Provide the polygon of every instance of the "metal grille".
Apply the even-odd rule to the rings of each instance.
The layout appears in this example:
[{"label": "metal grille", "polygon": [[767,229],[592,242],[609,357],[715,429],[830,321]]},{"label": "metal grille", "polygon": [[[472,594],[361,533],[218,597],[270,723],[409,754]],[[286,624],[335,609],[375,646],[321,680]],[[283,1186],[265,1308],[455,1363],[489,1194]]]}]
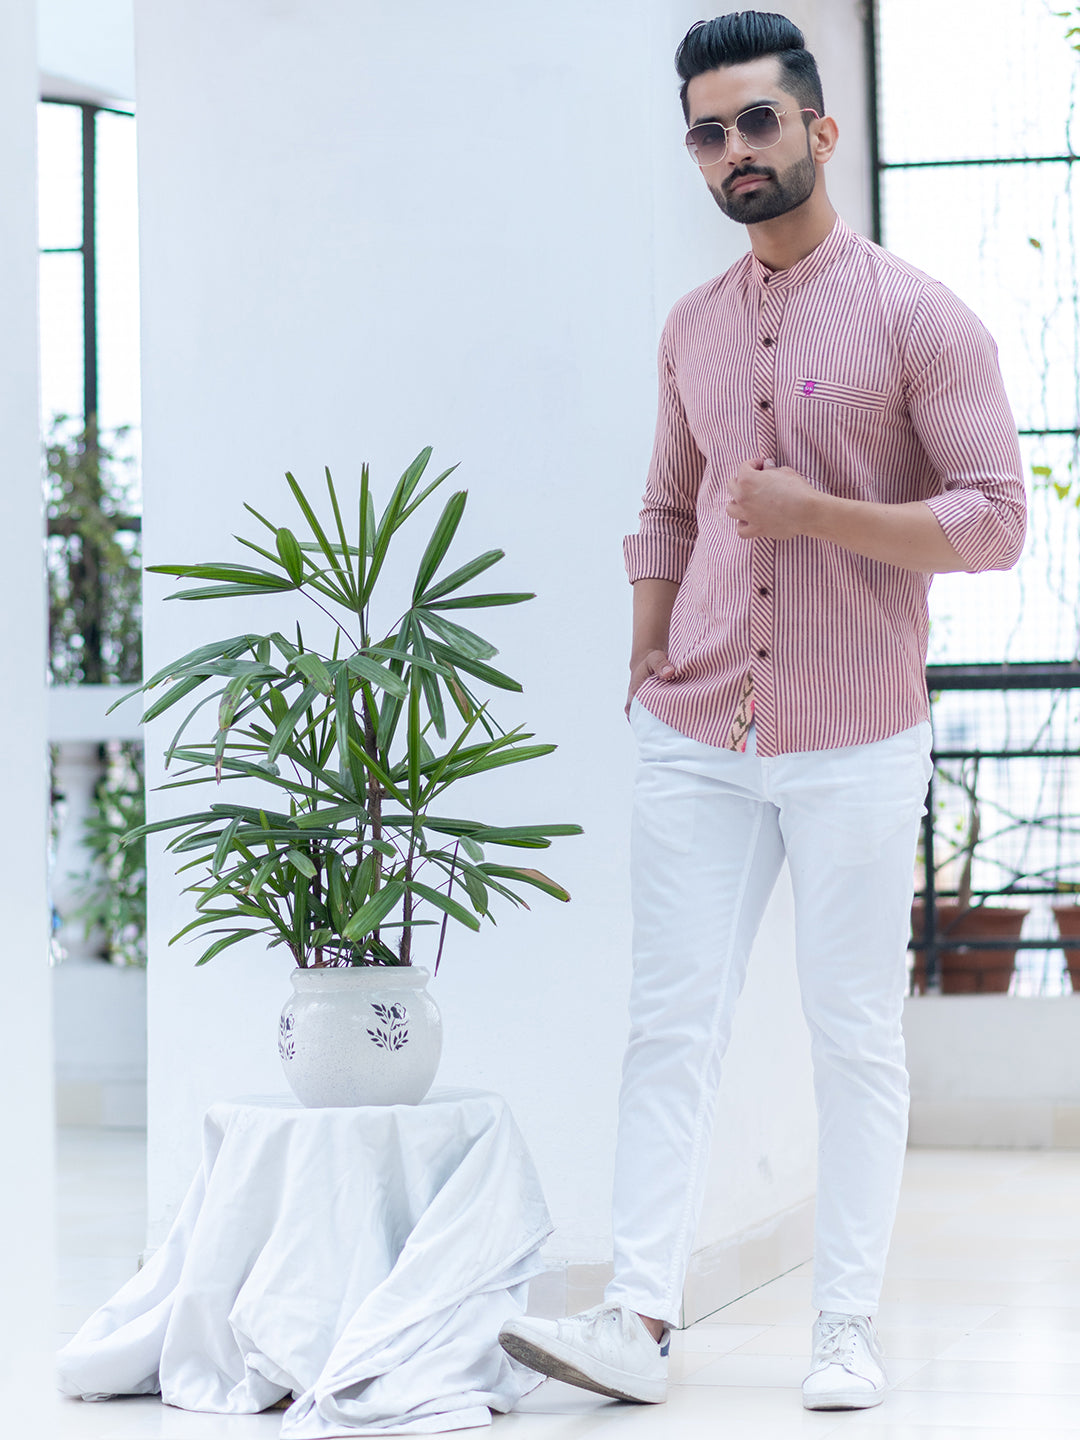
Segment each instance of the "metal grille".
[{"label": "metal grille", "polygon": [[1080,902],[1080,665],[1073,663],[1003,665],[930,666],[926,675],[932,695],[934,773],[929,790],[916,883],[926,918],[925,938],[913,940],[912,950],[925,956],[925,989],[938,988],[943,954],[970,950],[972,941],[953,937],[940,925],[941,906],[969,899],[974,909],[1008,907],[1026,910],[1020,939],[979,939],[978,950],[1017,952],[1012,992],[1031,995],[1063,994],[1071,988],[1053,906]]}]

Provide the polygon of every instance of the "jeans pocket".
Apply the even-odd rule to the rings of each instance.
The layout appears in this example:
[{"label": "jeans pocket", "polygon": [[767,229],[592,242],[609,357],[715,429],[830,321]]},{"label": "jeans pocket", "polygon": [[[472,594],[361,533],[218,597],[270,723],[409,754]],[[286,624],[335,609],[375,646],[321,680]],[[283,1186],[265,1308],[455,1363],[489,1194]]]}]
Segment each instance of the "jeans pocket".
[{"label": "jeans pocket", "polygon": [[884,844],[902,828],[916,824],[924,813],[926,792],[932,766],[929,756],[930,726],[917,726],[881,741],[824,754],[812,774],[795,783],[793,796],[784,807],[786,827],[817,834],[838,866],[855,867],[876,861]]},{"label": "jeans pocket", "polygon": [[651,761],[643,754],[635,783],[632,826],[632,846],[636,853],[687,855],[693,851],[698,812],[701,801],[691,778],[660,763]]}]

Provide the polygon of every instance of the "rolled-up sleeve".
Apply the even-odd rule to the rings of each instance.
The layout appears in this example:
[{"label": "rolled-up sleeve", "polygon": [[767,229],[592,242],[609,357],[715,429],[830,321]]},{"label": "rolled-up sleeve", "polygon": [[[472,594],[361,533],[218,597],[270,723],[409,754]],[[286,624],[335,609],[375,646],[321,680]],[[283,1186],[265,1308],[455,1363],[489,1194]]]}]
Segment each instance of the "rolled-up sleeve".
[{"label": "rolled-up sleeve", "polygon": [[696,511],[697,497],[705,462],[690,430],[679,393],[671,355],[671,322],[670,317],[660,340],[658,363],[659,395],[656,434],[637,533],[623,538],[624,561],[629,579],[660,578],[680,583],[690,559],[698,534]]},{"label": "rolled-up sleeve", "polygon": [[1023,547],[1026,523],[1026,498],[1016,427],[1002,381],[995,344],[981,322],[945,287],[933,282],[925,287],[914,313],[905,358],[908,377],[908,408],[918,437],[941,482],[941,493],[926,500],[950,543],[972,572],[1008,568],[1015,564]]}]

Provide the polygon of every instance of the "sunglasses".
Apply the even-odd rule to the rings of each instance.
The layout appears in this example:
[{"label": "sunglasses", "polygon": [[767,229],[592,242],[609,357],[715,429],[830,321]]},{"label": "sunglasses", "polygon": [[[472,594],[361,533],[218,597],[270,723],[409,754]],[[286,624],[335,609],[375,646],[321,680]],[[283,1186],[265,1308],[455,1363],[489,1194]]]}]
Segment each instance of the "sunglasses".
[{"label": "sunglasses", "polygon": [[[788,113],[766,105],[759,105],[742,112],[731,127],[717,122],[706,122],[693,127],[686,132],[685,143],[691,157],[699,167],[704,168],[723,160],[728,148],[727,136],[731,131],[735,131],[748,148],[755,150],[767,149],[779,143],[782,133],[780,117]],[[804,106],[798,113],[810,113],[819,119],[817,111]]]}]

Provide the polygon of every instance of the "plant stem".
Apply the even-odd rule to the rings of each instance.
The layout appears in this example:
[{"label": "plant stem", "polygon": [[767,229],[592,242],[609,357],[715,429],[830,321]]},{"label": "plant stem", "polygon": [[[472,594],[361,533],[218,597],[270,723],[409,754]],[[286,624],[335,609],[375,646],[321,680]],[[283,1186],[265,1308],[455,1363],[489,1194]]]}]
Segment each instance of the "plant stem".
[{"label": "plant stem", "polygon": [[335,628],[342,633],[356,651],[359,647],[339,619],[308,591],[301,588],[305,597],[319,608],[331,621]]},{"label": "plant stem", "polygon": [[974,852],[979,840],[981,821],[977,792],[979,769],[979,760],[976,756],[973,766],[970,785],[962,783],[968,798],[969,809],[967,834],[965,844],[965,856],[958,885],[958,906],[962,914],[971,907],[971,887]]},{"label": "plant stem", "polygon": [[[322,896],[322,878],[321,851],[317,842],[312,842],[312,857],[316,872],[312,882],[312,890],[313,898],[321,904]],[[323,948],[320,944],[315,951],[315,966],[323,966]]]},{"label": "plant stem", "polygon": [[[373,843],[382,841],[382,789],[375,775],[369,770],[367,774],[367,805]],[[376,717],[372,713],[371,707],[365,697],[364,710],[364,733],[366,753],[373,759],[378,760]],[[373,848],[373,871],[372,896],[381,888],[382,855],[378,849]],[[377,926],[373,933],[374,941],[379,942],[380,934]]]},{"label": "plant stem", "polygon": [[413,897],[408,885],[413,875],[413,862],[415,850],[415,829],[410,834],[410,842],[405,864],[405,875],[406,889],[403,899],[403,919],[404,923],[399,950],[399,958],[403,965],[411,965],[411,922],[413,911]]}]

